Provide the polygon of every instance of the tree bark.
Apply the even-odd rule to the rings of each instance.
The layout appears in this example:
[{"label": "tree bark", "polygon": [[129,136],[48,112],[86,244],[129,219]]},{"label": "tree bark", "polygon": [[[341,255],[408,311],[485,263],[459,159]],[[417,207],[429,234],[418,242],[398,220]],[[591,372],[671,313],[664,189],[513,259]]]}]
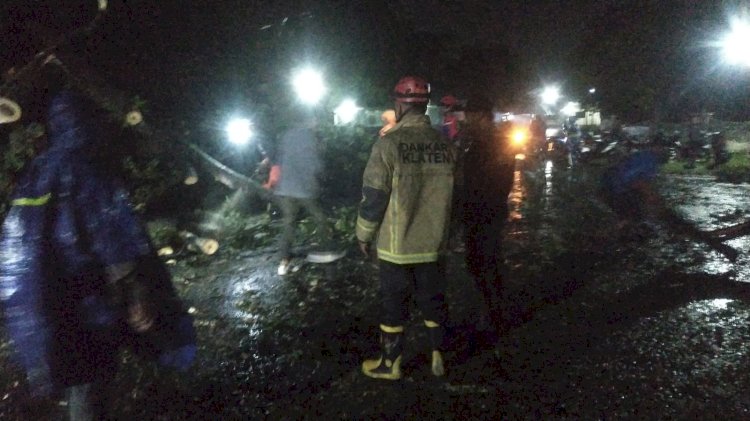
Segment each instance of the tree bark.
[{"label": "tree bark", "polygon": [[[77,36],[87,36],[97,28],[107,10],[107,0],[98,0],[98,13],[90,23],[64,35],[54,35],[48,30],[38,25],[33,26],[34,31],[48,39],[47,47],[35,55],[32,61],[17,70],[12,69],[4,74],[5,81],[0,88],[0,97],[5,96],[20,100],[38,87],[44,77],[43,66],[56,66],[68,81],[80,92],[109,113],[113,120],[120,123],[152,141],[181,146],[187,161],[196,161],[219,182],[233,189],[245,189],[253,192],[266,199],[272,200],[273,196],[254,180],[235,171],[209,155],[194,144],[178,136],[170,135],[168,130],[146,124],[134,96],[114,88],[86,63],[62,47]],[[186,167],[186,184],[195,184],[197,173]]]}]

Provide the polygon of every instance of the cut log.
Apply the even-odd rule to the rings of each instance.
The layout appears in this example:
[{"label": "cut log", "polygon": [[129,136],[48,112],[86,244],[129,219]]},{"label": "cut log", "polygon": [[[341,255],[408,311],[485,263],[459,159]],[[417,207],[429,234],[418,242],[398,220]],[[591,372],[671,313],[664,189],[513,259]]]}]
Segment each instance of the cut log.
[{"label": "cut log", "polygon": [[10,123],[17,121],[21,118],[21,107],[14,101],[4,97],[0,97],[0,124]]},{"label": "cut log", "polygon": [[[196,145],[178,136],[172,135],[169,131],[149,125],[138,110],[134,110],[131,96],[109,86],[86,65],[72,57],[63,55],[55,57],[48,65],[58,66],[75,87],[100,107],[110,112],[114,120],[124,122],[127,127],[148,139],[161,143],[181,146],[183,151],[194,157],[192,161],[198,161],[203,169],[212,175],[219,182],[233,189],[244,189],[255,193],[268,200],[274,200],[273,196],[256,181],[235,171],[209,155]],[[187,178],[184,182],[193,181],[197,181],[197,178]],[[192,160],[186,157],[187,162]]]},{"label": "cut log", "polygon": [[207,255],[212,255],[219,249],[219,243],[215,239],[199,237],[188,231],[180,231],[178,235],[186,244],[187,248],[192,251],[199,251]]},{"label": "cut log", "polygon": [[189,165],[186,171],[186,175],[183,181],[185,185],[193,185],[197,183],[199,179],[198,175],[194,167]]}]

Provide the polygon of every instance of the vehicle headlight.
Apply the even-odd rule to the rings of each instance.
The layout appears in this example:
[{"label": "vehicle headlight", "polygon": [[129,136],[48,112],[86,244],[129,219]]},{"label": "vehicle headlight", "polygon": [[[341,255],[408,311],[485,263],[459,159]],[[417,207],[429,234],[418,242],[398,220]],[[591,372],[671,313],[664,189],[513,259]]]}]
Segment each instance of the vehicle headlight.
[{"label": "vehicle headlight", "polygon": [[517,131],[512,134],[512,141],[514,145],[518,145],[519,146],[524,144],[526,140],[527,137],[525,132],[521,131]]}]

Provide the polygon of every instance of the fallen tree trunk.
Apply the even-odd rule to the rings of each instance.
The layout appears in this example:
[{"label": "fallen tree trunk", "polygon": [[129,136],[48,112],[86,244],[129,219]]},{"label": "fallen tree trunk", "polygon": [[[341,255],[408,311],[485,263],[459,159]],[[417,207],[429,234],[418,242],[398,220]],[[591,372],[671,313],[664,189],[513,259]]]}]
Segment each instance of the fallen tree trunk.
[{"label": "fallen tree trunk", "polygon": [[734,263],[739,255],[737,250],[730,246],[723,244],[723,239],[717,238],[711,234],[711,232],[702,231],[687,222],[671,210],[665,209],[662,213],[663,220],[675,231],[687,236],[692,239],[705,244],[715,251],[721,254]]},{"label": "fallen tree trunk", "polygon": [[207,255],[213,255],[218,250],[219,246],[218,241],[214,239],[196,236],[196,235],[188,231],[180,231],[178,234],[179,238],[185,243],[187,249],[193,251],[199,251]]},{"label": "fallen tree trunk", "polygon": [[724,241],[730,240],[736,238],[743,236],[750,235],[750,221],[738,224],[732,226],[709,231],[705,234],[717,240]]},{"label": "fallen tree trunk", "polygon": [[[47,47],[35,55],[31,61],[18,70],[12,69],[4,74],[5,83],[0,88],[0,96],[15,98],[9,101],[9,109],[31,92],[44,76],[43,67],[54,66],[75,89],[90,99],[98,106],[107,111],[113,120],[133,130],[146,138],[163,144],[180,145],[187,161],[197,161],[203,169],[212,175],[214,179],[232,189],[246,189],[268,200],[273,200],[273,196],[256,181],[235,171],[214,158],[194,144],[179,136],[172,135],[168,130],[147,124],[133,96],[111,86],[101,76],[82,60],[61,48],[76,36],[87,36],[100,24],[107,9],[107,0],[98,0],[98,13],[90,23],[65,35],[55,37],[47,29],[34,25],[34,31],[48,39]],[[185,171],[188,175],[184,181],[188,185],[197,183],[197,174],[189,164]],[[20,117],[20,109],[7,111],[9,121]]]},{"label": "fallen tree trunk", "polygon": [[[50,56],[52,56],[63,46],[69,43],[74,39],[81,36],[88,36],[100,25],[108,9],[108,0],[97,0],[97,12],[93,19],[85,25],[81,26],[66,34],[58,35],[51,35],[50,31],[42,29],[41,31],[35,28],[36,33],[42,32],[42,34],[46,40],[44,48],[40,51],[27,63],[18,69],[14,67],[4,72],[3,77],[4,82],[0,89],[0,96],[12,96],[21,94],[22,91],[29,89],[29,85],[33,85],[35,81],[40,77],[41,70],[48,61]],[[33,21],[29,24],[36,24]]]},{"label": "fallen tree trunk", "polygon": [[[196,145],[178,136],[168,134],[167,130],[150,125],[144,120],[131,96],[110,86],[88,66],[71,55],[63,53],[59,56],[50,56],[46,66],[57,66],[76,89],[90,99],[100,107],[109,112],[113,120],[121,122],[127,127],[144,137],[164,144],[179,145],[194,158],[187,161],[197,161],[203,169],[209,173],[219,182],[232,189],[244,189],[259,195],[267,200],[273,200],[273,196],[256,181],[239,173],[215,159]],[[197,173],[190,171],[189,166],[186,172],[190,175],[186,179],[186,184],[194,184],[197,180]]]}]

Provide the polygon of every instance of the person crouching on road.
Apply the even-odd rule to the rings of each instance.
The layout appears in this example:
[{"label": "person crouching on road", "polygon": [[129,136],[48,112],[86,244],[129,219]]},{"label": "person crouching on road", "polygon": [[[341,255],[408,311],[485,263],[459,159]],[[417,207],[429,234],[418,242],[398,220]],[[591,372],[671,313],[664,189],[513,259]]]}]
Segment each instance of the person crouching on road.
[{"label": "person crouching on road", "polygon": [[671,208],[658,191],[656,180],[660,167],[667,159],[667,153],[663,146],[650,143],[645,149],[628,155],[604,171],[599,191],[599,195],[618,217],[617,228],[620,237],[624,239],[638,239],[647,238],[653,234],[657,224],[664,224],[665,228],[705,244],[734,262],[738,255],[736,250],[724,244],[718,239],[700,230]]},{"label": "person crouching on road", "polygon": [[432,353],[431,370],[435,376],[442,376],[445,371],[441,350],[446,312],[444,301],[444,276],[438,266],[439,252],[446,236],[450,218],[455,152],[449,141],[430,125],[429,117],[425,115],[429,94],[429,84],[419,77],[405,77],[399,81],[394,90],[397,124],[373,148],[363,176],[363,198],[359,209],[356,232],[361,251],[369,257],[371,243],[377,235],[377,254],[380,270],[380,292],[382,308],[380,327],[381,355],[376,358],[363,361],[362,372],[369,377],[394,380],[401,377],[400,365],[402,357],[404,324],[407,320],[408,305],[411,301],[410,291],[414,290],[416,300],[429,335]]}]

